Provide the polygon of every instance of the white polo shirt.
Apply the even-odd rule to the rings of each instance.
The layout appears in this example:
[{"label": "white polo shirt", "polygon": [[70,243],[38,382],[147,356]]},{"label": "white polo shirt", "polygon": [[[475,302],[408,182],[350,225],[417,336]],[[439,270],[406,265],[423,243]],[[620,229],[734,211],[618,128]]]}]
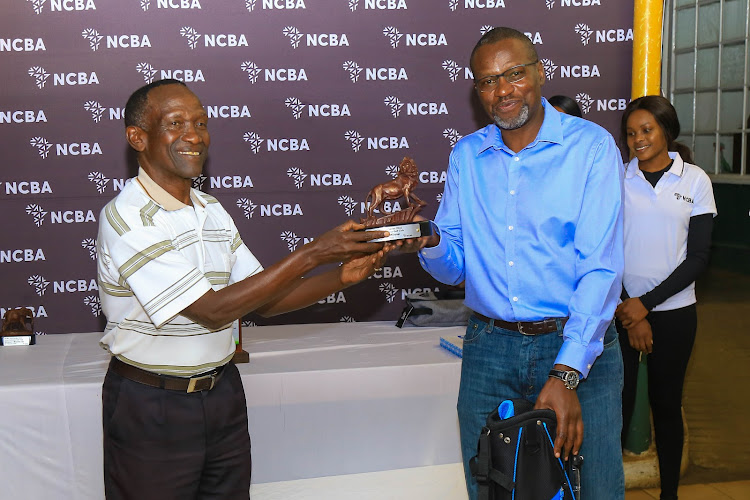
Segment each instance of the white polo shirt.
[{"label": "white polo shirt", "polygon": [[196,190],[191,191],[192,206],[184,205],[155,183],[142,169],[137,178],[129,180],[119,195],[104,207],[101,214],[97,244],[98,283],[102,309],[108,321],[101,344],[122,361],[158,373],[187,376],[208,371],[229,361],[235,350],[231,323],[214,332],[178,314],[212,288],[218,290],[263,270],[262,266],[243,243],[231,217],[214,197]]},{"label": "white polo shirt", "polygon": [[[669,152],[669,156],[674,159],[673,165],[659,180],[655,187],[648,182],[638,166],[637,157],[626,165],[624,184],[624,239],[625,261],[623,284],[630,297],[638,297],[650,291],[667,278],[686,258],[688,229],[690,217],[708,213],[717,214],[711,182],[708,176],[701,168],[683,161],[678,153]],[[696,303],[694,282],[692,284],[653,308],[654,311],[672,310]]]}]

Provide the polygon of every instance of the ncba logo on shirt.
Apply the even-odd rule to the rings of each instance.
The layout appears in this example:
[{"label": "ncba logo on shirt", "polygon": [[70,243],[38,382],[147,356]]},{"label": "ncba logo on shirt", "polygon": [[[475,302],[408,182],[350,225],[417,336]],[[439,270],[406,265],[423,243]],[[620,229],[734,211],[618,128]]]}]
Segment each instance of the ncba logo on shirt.
[{"label": "ncba logo on shirt", "polygon": [[401,67],[376,67],[364,68],[354,61],[349,60],[343,63],[342,68],[347,72],[352,83],[357,83],[364,70],[364,80],[371,81],[387,81],[408,80],[408,75],[405,68]]},{"label": "ncba logo on shirt", "polygon": [[189,48],[194,49],[200,45],[202,39],[204,47],[211,48],[216,47],[223,48],[248,47],[247,39],[244,34],[229,33],[209,34],[201,34],[195,28],[188,26],[184,26],[179,31],[180,35],[185,38]]},{"label": "ncba logo on shirt", "polygon": [[257,83],[259,77],[262,73],[265,81],[280,82],[285,82],[308,81],[306,70],[303,68],[262,68],[252,61],[244,61],[240,66],[241,70],[246,73],[251,84]]}]

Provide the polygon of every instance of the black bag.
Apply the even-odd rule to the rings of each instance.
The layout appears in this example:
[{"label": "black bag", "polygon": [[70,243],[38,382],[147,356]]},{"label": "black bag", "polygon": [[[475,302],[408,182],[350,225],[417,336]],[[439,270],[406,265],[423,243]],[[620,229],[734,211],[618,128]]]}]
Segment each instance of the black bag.
[{"label": "black bag", "polygon": [[466,326],[472,311],[464,305],[465,291],[461,290],[449,290],[434,292],[430,290],[405,295],[406,304],[395,326],[401,328],[405,323],[414,326],[430,326],[434,327],[447,326]]},{"label": "black bag", "polygon": [[478,445],[478,454],[470,460],[471,471],[478,484],[479,500],[580,500],[580,467],[584,459],[580,456],[571,456],[566,463],[554,456],[554,438],[556,430],[556,420],[554,411],[549,409],[533,410],[533,403],[523,399],[513,399],[505,401],[488,416],[486,425],[482,430]]}]

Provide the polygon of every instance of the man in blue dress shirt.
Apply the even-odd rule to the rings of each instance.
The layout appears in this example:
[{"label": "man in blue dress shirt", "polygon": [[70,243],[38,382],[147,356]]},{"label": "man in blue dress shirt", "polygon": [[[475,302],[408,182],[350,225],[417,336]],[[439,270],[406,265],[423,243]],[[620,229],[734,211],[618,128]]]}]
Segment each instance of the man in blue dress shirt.
[{"label": "man in blue dress shirt", "polygon": [[624,481],[620,447],[622,363],[617,336],[612,320],[620,291],[623,266],[621,158],[612,136],[602,128],[586,120],[559,113],[540,94],[545,75],[534,46],[524,34],[509,28],[496,28],[481,37],[472,54],[471,63],[477,95],[494,123],[459,140],[451,154],[444,194],[435,219],[436,235],[402,244],[405,251],[419,250],[420,264],[443,284],[465,283],[467,306],[474,310],[465,335],[458,412],[465,472],[470,499],[475,499],[477,488],[468,468],[469,459],[475,455],[479,434],[488,414],[505,398],[525,398],[536,402],[536,407],[554,409],[558,420],[555,451],[562,459],[580,453],[584,458],[581,493],[591,500],[623,499]]}]

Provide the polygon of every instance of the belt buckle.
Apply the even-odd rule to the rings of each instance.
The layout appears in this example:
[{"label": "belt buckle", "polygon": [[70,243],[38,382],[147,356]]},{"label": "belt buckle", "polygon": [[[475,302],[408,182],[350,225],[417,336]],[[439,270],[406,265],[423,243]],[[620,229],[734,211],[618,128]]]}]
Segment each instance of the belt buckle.
[{"label": "belt buckle", "polygon": [[519,321],[517,322],[518,332],[521,333],[523,335],[533,335],[529,333],[528,333],[523,330],[523,322]]},{"label": "belt buckle", "polygon": [[186,392],[189,393],[196,392],[196,384],[202,380],[211,379],[211,383],[208,389],[197,389],[200,390],[210,390],[214,387],[216,378],[216,373],[210,374],[198,377],[190,378]]}]

